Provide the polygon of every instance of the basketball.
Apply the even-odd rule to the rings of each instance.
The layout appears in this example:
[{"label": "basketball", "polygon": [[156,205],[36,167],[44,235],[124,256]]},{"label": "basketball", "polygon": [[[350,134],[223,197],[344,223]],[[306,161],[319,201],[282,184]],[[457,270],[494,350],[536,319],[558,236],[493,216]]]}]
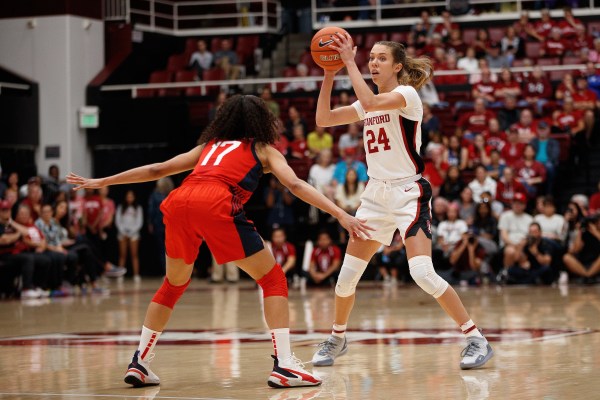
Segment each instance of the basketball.
[{"label": "basketball", "polygon": [[312,38],[310,48],[312,57],[316,64],[325,70],[339,70],[344,64],[338,52],[328,47],[331,44],[336,44],[331,37],[337,33],[347,34],[347,31],[338,27],[327,27],[318,31]]}]

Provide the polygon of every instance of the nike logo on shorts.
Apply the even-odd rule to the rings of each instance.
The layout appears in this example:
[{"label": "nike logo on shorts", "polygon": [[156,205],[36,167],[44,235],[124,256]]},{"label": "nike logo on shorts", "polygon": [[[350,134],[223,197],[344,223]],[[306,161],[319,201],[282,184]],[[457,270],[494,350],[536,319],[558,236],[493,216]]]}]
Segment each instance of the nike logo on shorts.
[{"label": "nike logo on shorts", "polygon": [[318,44],[320,48],[321,47],[324,47],[328,45],[333,43],[334,42],[333,40],[329,40],[325,42],[324,41],[323,43],[321,38]]},{"label": "nike logo on shorts", "polygon": [[407,188],[405,188],[404,191],[407,192],[411,190],[413,188],[411,187]]}]

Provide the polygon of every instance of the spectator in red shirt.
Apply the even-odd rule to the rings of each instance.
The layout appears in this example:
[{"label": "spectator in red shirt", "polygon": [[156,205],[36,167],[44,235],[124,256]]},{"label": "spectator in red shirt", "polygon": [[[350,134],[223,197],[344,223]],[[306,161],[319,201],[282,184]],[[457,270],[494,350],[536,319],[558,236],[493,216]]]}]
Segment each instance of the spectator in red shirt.
[{"label": "spectator in red shirt", "polygon": [[545,40],[543,45],[539,51],[539,57],[562,57],[570,45],[570,43],[564,40],[561,35],[561,30],[557,27],[553,27],[550,34]]},{"label": "spectator in red shirt", "polygon": [[594,113],[596,108],[600,106],[596,93],[588,88],[588,84],[587,77],[581,75],[576,78],[576,91],[573,95],[573,101],[575,109],[584,111],[585,138],[585,143],[588,145],[595,125],[595,117]]},{"label": "spectator in red shirt", "polygon": [[294,245],[287,241],[285,230],[282,228],[276,228],[272,230],[270,246],[274,257],[276,261],[282,268],[284,273],[289,277],[293,273],[296,263],[296,250]]},{"label": "spectator in red shirt", "polygon": [[450,32],[450,36],[446,43],[446,48],[449,52],[454,54],[457,59],[463,57],[466,53],[467,48],[467,44],[463,42],[462,38],[462,34],[459,28],[457,27]]},{"label": "spectator in red shirt", "polygon": [[496,98],[494,92],[496,83],[492,81],[492,75],[490,70],[487,66],[481,70],[481,80],[473,85],[472,92],[472,97],[474,100],[479,99],[483,99],[486,104],[491,104],[495,102]]},{"label": "spectator in red shirt", "polygon": [[531,142],[533,138],[537,137],[537,124],[533,117],[531,110],[527,109],[521,110],[519,121],[510,128],[516,128],[519,135],[519,141],[526,144]]},{"label": "spectator in red shirt", "polygon": [[584,117],[584,111],[580,110],[575,110],[573,101],[571,97],[566,97],[563,102],[562,109],[554,111],[552,117],[552,128],[553,132],[564,133],[568,133],[573,137],[583,132],[585,128]]},{"label": "spectator in red shirt", "polygon": [[20,204],[25,205],[29,208],[33,220],[37,220],[41,212],[42,200],[43,194],[42,189],[39,183],[30,181],[28,185],[27,197],[22,200]]},{"label": "spectator in red shirt", "polygon": [[528,106],[535,107],[537,114],[542,115],[543,113],[543,107],[552,96],[552,86],[545,73],[539,65],[535,66],[530,76],[523,83],[523,96]]},{"label": "spectator in red shirt", "polygon": [[568,97],[572,97],[576,91],[576,87],[574,81],[573,75],[569,73],[564,75],[561,82],[556,89],[555,96],[556,100],[562,100]]},{"label": "spectator in red shirt", "polygon": [[538,41],[543,42],[549,35],[552,29],[555,25],[555,23],[551,18],[549,9],[545,8],[541,10],[541,19],[534,24],[535,33],[533,35]]},{"label": "spectator in red shirt", "polygon": [[567,49],[567,53],[581,58],[582,61],[586,61],[586,55],[590,53],[590,49],[591,50],[595,48],[594,42],[594,38],[586,33],[586,29],[584,25],[577,25],[576,29],[576,36],[570,41],[570,45]]},{"label": "spectator in red shirt", "polygon": [[529,144],[524,147],[523,158],[514,164],[515,173],[515,177],[523,184],[527,191],[529,200],[535,198],[542,190],[543,183],[545,182],[546,176],[546,169],[543,164],[536,160],[536,152],[533,146]]},{"label": "spectator in red shirt", "polygon": [[536,35],[536,32],[533,23],[530,22],[529,18],[528,11],[523,11],[520,16],[519,20],[516,21],[513,25],[515,32],[522,40],[522,41],[526,41],[539,40]]},{"label": "spectator in red shirt", "polygon": [[489,120],[496,117],[495,113],[489,110],[487,110],[483,99],[479,98],[474,101],[474,111],[465,113],[459,118],[457,125],[457,135],[464,139],[472,139],[473,136],[482,132],[486,129],[489,123]]},{"label": "spectator in red shirt", "polygon": [[474,136],[473,143],[471,143],[468,148],[468,168],[472,169],[476,166],[480,164],[486,167],[490,164],[490,155],[492,148],[491,146],[487,145],[484,136],[482,134]]},{"label": "spectator in red shirt", "polygon": [[521,87],[519,83],[514,78],[511,71],[507,68],[503,68],[501,71],[499,81],[495,84],[495,88],[494,95],[498,103],[494,104],[497,106],[501,106],[506,96],[512,96],[518,99],[521,97]]},{"label": "spectator in red shirt", "polygon": [[308,159],[310,155],[310,152],[307,145],[305,134],[303,126],[299,124],[293,127],[293,139],[290,145],[290,154],[292,158],[297,159]]},{"label": "spectator in red shirt", "polygon": [[335,282],[335,278],[334,276],[338,271],[341,265],[341,251],[339,247],[333,244],[329,233],[325,232],[321,232],[318,236],[316,248],[312,252],[309,270],[309,282],[315,285],[322,285],[333,286]]},{"label": "spectator in red shirt", "polygon": [[577,27],[583,26],[583,23],[578,19],[574,17],[571,7],[566,7],[563,9],[564,15],[564,19],[560,21],[557,26],[561,31],[562,37],[565,39],[572,39],[576,37],[577,33]]},{"label": "spectator in red shirt", "polygon": [[421,49],[420,54],[425,55],[431,57],[435,55],[437,49],[443,49],[445,52],[445,47],[440,34],[434,33],[427,41],[426,45]]},{"label": "spectator in red shirt", "polygon": [[444,41],[448,41],[452,31],[460,29],[459,25],[451,20],[451,13],[447,10],[442,10],[441,15],[442,21],[435,25],[434,32],[440,34]]},{"label": "spectator in red shirt", "polygon": [[514,172],[513,168],[508,166],[504,168],[502,176],[499,180],[497,185],[496,192],[496,200],[500,201],[508,209],[511,205],[516,193],[520,193],[524,196],[527,197],[527,192],[525,188],[514,176]]},{"label": "spectator in red shirt", "polygon": [[589,89],[588,84],[587,77],[581,74],[576,78],[575,92],[572,95],[573,100],[574,104],[574,108],[580,110],[593,110],[598,107],[598,100],[597,95],[594,91]]},{"label": "spectator in red shirt", "polygon": [[491,149],[495,149],[500,152],[505,145],[507,140],[507,136],[505,132],[501,130],[498,119],[490,119],[488,125],[488,129],[482,132],[482,135],[485,141],[485,145],[490,147]]},{"label": "spectator in red shirt", "polygon": [[513,166],[515,162],[516,162],[522,158],[525,143],[521,143],[519,140],[519,132],[515,127],[511,127],[508,134],[507,141],[504,147],[502,148],[501,153],[502,158],[507,166]]}]

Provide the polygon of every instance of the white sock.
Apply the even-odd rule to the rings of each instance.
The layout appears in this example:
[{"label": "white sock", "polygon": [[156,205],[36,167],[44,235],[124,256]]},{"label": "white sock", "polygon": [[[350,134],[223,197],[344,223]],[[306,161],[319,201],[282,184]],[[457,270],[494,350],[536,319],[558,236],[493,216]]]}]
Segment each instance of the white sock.
[{"label": "white sock", "polygon": [[341,338],[344,338],[347,326],[347,324],[341,325],[335,324],[334,322],[331,335]]},{"label": "white sock", "polygon": [[483,336],[472,320],[469,320],[460,326],[461,329],[465,337],[472,337],[474,336],[483,338]]},{"label": "white sock", "polygon": [[275,355],[278,359],[279,363],[290,358],[291,356],[291,350],[289,332],[289,328],[280,328],[271,330],[271,334]]},{"label": "white sock", "polygon": [[140,342],[138,348],[139,354],[139,358],[143,360],[147,358],[152,352],[162,332],[154,331],[144,326],[143,325],[142,329]]}]

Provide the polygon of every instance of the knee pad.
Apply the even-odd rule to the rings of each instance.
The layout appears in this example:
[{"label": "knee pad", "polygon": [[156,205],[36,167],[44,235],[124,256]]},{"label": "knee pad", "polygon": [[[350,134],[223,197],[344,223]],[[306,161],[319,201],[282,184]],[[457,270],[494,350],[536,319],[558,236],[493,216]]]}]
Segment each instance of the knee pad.
[{"label": "knee pad", "polygon": [[279,264],[275,264],[273,268],[263,277],[261,279],[257,280],[257,284],[263,289],[263,298],[274,296],[288,297],[288,290],[287,281],[284,273],[283,272],[282,268]]},{"label": "knee pad", "polygon": [[191,281],[191,279],[183,285],[179,286],[175,286],[170,283],[166,276],[163,283],[159,289],[155,294],[151,301],[165,306],[172,309],[189,285]]},{"label": "knee pad", "polygon": [[348,254],[346,254],[340,271],[335,289],[335,293],[340,297],[348,297],[355,293],[356,286],[365,270],[369,262]]},{"label": "knee pad", "polygon": [[439,297],[445,292],[448,287],[448,283],[435,272],[431,257],[427,256],[416,256],[408,260],[411,275],[414,280],[422,289],[435,298]]}]

